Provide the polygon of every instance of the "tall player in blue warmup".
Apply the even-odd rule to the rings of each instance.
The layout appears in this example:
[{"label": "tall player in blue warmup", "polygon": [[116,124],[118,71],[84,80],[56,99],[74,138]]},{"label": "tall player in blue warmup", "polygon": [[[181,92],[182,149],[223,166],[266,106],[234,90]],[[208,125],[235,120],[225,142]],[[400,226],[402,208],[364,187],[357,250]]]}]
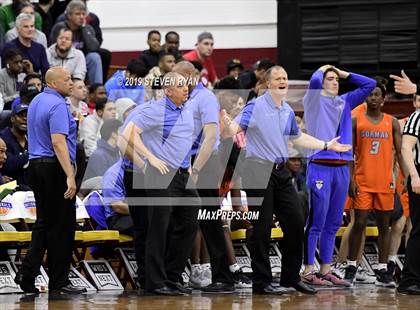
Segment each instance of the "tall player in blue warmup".
[{"label": "tall player in blue warmup", "polygon": [[[323,151],[309,154],[309,161],[307,173],[307,183],[309,191],[310,213],[305,233],[305,248],[304,257],[305,269],[303,277],[304,281],[311,284],[348,286],[349,284],[331,272],[332,255],[336,233],[341,224],[344,206],[349,186],[349,167],[348,162],[353,160],[352,150],[342,153],[338,153],[324,148]],[[340,136],[339,142],[345,144],[352,144],[352,127],[351,110],[363,102],[376,86],[376,82],[369,78],[353,73],[346,72],[329,65],[325,65],[318,69],[312,76],[310,80],[309,88],[304,98],[304,116],[308,134],[325,141],[332,139],[336,136]],[[339,96],[339,78],[343,78],[356,85],[359,88]],[[319,274],[314,272],[314,259],[318,239],[320,243],[321,270]]]}]

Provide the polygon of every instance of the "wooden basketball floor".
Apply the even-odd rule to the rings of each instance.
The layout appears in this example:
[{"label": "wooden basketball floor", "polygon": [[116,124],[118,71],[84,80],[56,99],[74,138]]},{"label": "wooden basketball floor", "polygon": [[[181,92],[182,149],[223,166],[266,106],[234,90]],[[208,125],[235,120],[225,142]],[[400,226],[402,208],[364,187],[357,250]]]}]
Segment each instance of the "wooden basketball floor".
[{"label": "wooden basketball floor", "polygon": [[0,308],[9,310],[16,309],[90,309],[156,309],[160,310],[195,309],[203,310],[212,309],[230,309],[234,310],[247,309],[264,309],[300,310],[313,309],[320,310],[375,309],[393,309],[416,310],[420,309],[420,296],[412,296],[397,294],[394,289],[378,288],[372,285],[364,285],[349,289],[323,290],[313,297],[296,293],[292,293],[279,296],[270,296],[252,295],[250,290],[242,290],[235,294],[223,295],[204,295],[195,290],[191,296],[173,297],[149,296],[139,296],[136,291],[97,293],[81,295],[63,295],[52,297],[47,294],[42,294],[38,296],[18,294],[0,295]]}]

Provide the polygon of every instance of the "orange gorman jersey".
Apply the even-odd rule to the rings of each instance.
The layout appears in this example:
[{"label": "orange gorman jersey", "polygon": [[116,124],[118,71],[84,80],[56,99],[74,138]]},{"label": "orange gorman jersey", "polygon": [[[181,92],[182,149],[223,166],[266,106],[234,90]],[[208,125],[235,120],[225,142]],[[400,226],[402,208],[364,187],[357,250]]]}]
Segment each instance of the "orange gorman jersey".
[{"label": "orange gorman jersey", "polygon": [[367,110],[367,106],[366,102],[363,102],[363,103],[354,108],[351,112],[352,118],[357,117],[361,114],[365,114]]},{"label": "orange gorman jersey", "polygon": [[356,158],[354,177],[360,189],[367,192],[384,193],[395,193],[395,188],[393,174],[393,165],[394,161],[393,150],[393,141],[392,116],[384,113],[382,121],[376,125],[371,122],[365,114],[359,114],[356,118],[357,133],[356,140],[356,148],[355,152]]}]

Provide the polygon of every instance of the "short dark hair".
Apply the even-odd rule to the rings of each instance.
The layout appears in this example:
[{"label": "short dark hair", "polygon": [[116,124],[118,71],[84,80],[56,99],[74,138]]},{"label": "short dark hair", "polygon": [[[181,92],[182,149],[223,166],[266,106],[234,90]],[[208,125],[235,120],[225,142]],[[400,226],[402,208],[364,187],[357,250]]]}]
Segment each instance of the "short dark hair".
[{"label": "short dark hair", "polygon": [[147,37],[148,41],[153,34],[158,34],[161,38],[161,35],[159,31],[157,30],[153,30],[149,31],[149,32]]},{"label": "short dark hair", "polygon": [[203,65],[198,61],[197,61],[193,60],[195,61],[190,61],[192,65],[193,63],[194,68],[197,69],[200,73],[203,69]]},{"label": "short dark hair", "polygon": [[380,89],[382,93],[382,97],[385,98],[386,94],[386,85],[388,84],[388,80],[385,78],[381,76],[375,76],[374,78],[376,82],[376,87],[380,88]]},{"label": "short dark hair", "polygon": [[267,70],[269,69],[275,65],[271,60],[267,58],[262,58],[264,59],[259,60],[257,64],[256,70],[260,71],[261,70]]},{"label": "short dark hair", "polygon": [[95,92],[99,87],[103,87],[105,86],[101,83],[94,83],[90,85],[89,88],[89,94],[91,94]]},{"label": "short dark hair", "polygon": [[16,49],[6,49],[4,53],[4,62],[6,63],[14,58],[14,57],[19,56],[23,57],[20,51]]},{"label": "short dark hair", "polygon": [[159,57],[159,61],[163,59],[163,58],[167,56],[171,56],[176,57],[171,53],[167,52],[163,52],[161,53],[160,53]]},{"label": "short dark hair", "polygon": [[38,1],[40,5],[46,5],[50,3],[51,2],[53,1],[51,0],[40,0]]},{"label": "short dark hair", "polygon": [[334,72],[339,78],[339,73],[337,69],[333,67],[328,67],[330,68],[327,68],[323,74],[323,81],[324,81],[326,77],[329,72]]},{"label": "short dark hair", "polygon": [[24,84],[28,84],[29,80],[37,78],[38,79],[42,81],[41,75],[37,73],[33,72],[32,73],[28,73],[25,77],[23,81]]},{"label": "short dark hair", "polygon": [[179,34],[177,32],[173,31],[170,31],[166,33],[165,37],[165,41],[167,41],[169,36],[172,35],[174,35],[178,37],[178,39],[180,38]]},{"label": "short dark hair", "polygon": [[108,119],[110,120],[105,120],[100,130],[101,138],[106,141],[111,137],[112,133],[117,132],[118,132],[119,127],[123,126],[122,125],[122,122],[116,119]]},{"label": "short dark hair", "polygon": [[139,59],[131,59],[127,66],[127,71],[131,74],[133,74],[137,76],[138,77],[144,77],[147,75],[148,71],[148,69],[143,60]]},{"label": "short dark hair", "polygon": [[214,88],[217,89],[223,90],[224,89],[243,89],[241,82],[237,79],[231,76],[228,76],[222,79],[217,83],[216,84]]},{"label": "short dark hair", "polygon": [[108,99],[106,98],[102,98],[104,99],[100,99],[95,102],[95,109],[96,111],[100,110],[104,110],[105,106],[108,101]]}]

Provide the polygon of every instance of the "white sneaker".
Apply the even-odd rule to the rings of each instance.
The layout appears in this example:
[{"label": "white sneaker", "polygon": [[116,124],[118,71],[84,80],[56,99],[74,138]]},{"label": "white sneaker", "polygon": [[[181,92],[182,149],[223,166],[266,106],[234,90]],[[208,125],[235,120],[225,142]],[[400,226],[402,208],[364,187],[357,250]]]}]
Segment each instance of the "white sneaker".
[{"label": "white sneaker", "polygon": [[347,267],[347,262],[340,263],[336,262],[332,269],[334,273],[335,273],[343,279],[344,279],[346,267]]},{"label": "white sneaker", "polygon": [[360,284],[374,284],[376,281],[376,275],[368,274],[370,273],[361,266],[359,266],[359,267],[356,274],[356,282]]},{"label": "white sneaker", "polygon": [[200,266],[196,268],[192,268],[189,281],[189,285],[194,288],[200,288],[205,286],[202,282],[202,271],[201,266]]},{"label": "white sneaker", "polygon": [[201,271],[201,275],[200,277],[202,285],[203,286],[201,287],[210,285],[212,282],[212,278],[211,267],[202,267]]}]

